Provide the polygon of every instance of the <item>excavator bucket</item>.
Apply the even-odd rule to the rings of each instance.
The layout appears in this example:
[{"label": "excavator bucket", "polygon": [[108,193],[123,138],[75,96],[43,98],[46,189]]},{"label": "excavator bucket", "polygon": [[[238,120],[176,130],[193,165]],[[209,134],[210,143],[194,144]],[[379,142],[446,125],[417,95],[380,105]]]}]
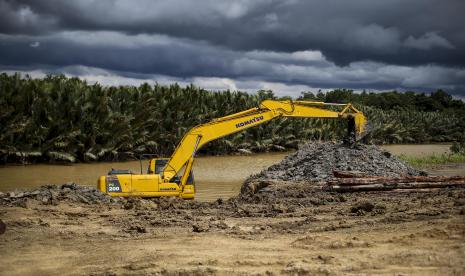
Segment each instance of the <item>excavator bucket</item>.
[{"label": "excavator bucket", "polygon": [[357,142],[364,138],[370,131],[371,129],[371,124],[368,123],[365,116],[363,114],[359,113],[360,114],[356,114],[353,116],[349,116],[348,118],[347,129],[347,135],[344,139],[345,144],[352,146],[353,145]]}]

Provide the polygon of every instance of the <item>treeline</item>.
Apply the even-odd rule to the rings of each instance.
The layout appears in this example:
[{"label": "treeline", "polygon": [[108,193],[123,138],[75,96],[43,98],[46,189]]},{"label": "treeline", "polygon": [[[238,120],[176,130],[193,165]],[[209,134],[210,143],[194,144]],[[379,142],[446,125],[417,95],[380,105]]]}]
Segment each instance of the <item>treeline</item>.
[{"label": "treeline", "polygon": [[[255,94],[228,91],[212,92],[193,86],[181,87],[175,84],[169,86],[144,84],[138,87],[131,86],[105,87],[98,84],[89,84],[77,78],[67,78],[63,76],[48,76],[42,79],[33,79],[27,76],[0,74],[0,162],[27,162],[62,161],[66,162],[133,159],[146,152],[168,157],[189,128],[216,118],[257,106],[264,99],[278,99],[271,91],[260,91]],[[421,143],[459,141],[464,139],[465,126],[464,103],[453,99],[442,90],[429,95],[409,93],[356,94],[349,90],[336,90],[328,93],[303,93],[301,98],[334,102],[353,102],[366,113],[373,126],[373,130],[366,138],[369,142],[382,143]],[[280,119],[212,142],[202,149],[200,153],[219,154],[250,151],[259,152],[293,149],[306,140],[340,140],[345,134],[345,123],[339,120],[311,119]],[[411,102],[402,98],[409,97]],[[422,105],[423,100],[429,104]],[[389,101],[388,105],[380,104]]]},{"label": "treeline", "polygon": [[369,119],[373,126],[373,130],[367,138],[368,142],[379,144],[414,143],[424,143],[465,141],[465,103],[461,100],[455,99],[443,90],[438,90],[428,95],[424,93],[417,93],[410,91],[400,93],[396,91],[379,93],[368,93],[364,91],[361,93],[355,93],[351,90],[343,89],[339,89],[325,93],[302,92],[299,99],[320,101],[338,103],[345,103],[350,102],[361,108]]},{"label": "treeline", "polygon": [[416,93],[412,91],[408,91],[401,93],[396,91],[379,93],[368,93],[364,91],[361,93],[355,93],[351,90],[343,89],[338,89],[327,93],[317,92],[319,93],[305,92],[301,92],[301,99],[305,99],[323,101],[327,102],[342,103],[350,102],[359,104],[363,106],[369,106],[384,110],[405,109],[416,111],[423,111],[428,112],[439,111],[443,111],[455,113],[458,112],[463,115],[465,111],[465,103],[462,101],[454,98],[446,92],[442,90],[438,90],[428,95],[424,93]]}]

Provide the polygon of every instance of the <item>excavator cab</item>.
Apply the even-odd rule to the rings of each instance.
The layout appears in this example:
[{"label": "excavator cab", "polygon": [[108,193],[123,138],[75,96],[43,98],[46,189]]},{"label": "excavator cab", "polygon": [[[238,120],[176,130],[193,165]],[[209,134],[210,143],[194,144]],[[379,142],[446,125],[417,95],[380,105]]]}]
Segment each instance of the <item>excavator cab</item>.
[{"label": "excavator cab", "polygon": [[[154,158],[156,159],[152,159],[149,161],[149,165],[147,170],[147,174],[161,174],[164,170],[169,160],[169,158]],[[192,170],[191,170],[187,180],[186,185],[194,185],[194,175]],[[180,184],[181,178],[178,174],[177,176],[173,177],[172,182],[174,182],[178,184]]]},{"label": "excavator cab", "polygon": [[169,159],[167,158],[154,158],[149,160],[149,166],[148,164],[147,174],[159,174],[162,172],[166,165]]}]

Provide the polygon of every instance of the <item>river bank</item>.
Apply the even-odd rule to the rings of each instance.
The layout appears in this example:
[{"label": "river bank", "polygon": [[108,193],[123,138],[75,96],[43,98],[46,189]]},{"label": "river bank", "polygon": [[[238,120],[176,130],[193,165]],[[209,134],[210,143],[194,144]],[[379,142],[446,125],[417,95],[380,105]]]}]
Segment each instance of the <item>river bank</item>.
[{"label": "river bank", "polygon": [[[194,170],[197,191],[195,200],[206,201],[213,201],[219,198],[226,199],[237,195],[244,180],[250,175],[258,173],[265,168],[281,161],[290,152],[276,152],[272,153],[265,153],[246,156],[203,156],[197,157],[194,163]],[[61,165],[39,164],[34,165],[6,166],[0,167],[0,193],[17,189],[32,188],[47,184],[60,184],[72,182],[91,187],[95,187],[97,179],[100,175],[105,175],[111,168],[120,169],[128,169],[136,173],[140,173],[140,161],[135,161],[127,162],[76,164],[65,166]],[[406,154],[410,156],[425,156],[431,154],[441,154],[449,150],[450,144],[435,144],[433,145],[388,145],[380,147],[395,155]],[[448,175],[465,175],[465,170],[458,164],[449,166],[436,167],[426,169],[431,175],[440,174],[446,167]],[[145,173],[148,161],[142,161],[142,169]]]},{"label": "river bank", "polygon": [[[63,153],[62,159],[46,159],[42,158],[42,154],[37,152],[20,152],[13,154],[16,158],[5,159],[1,161],[0,166],[27,165],[39,165],[43,164],[54,165],[70,165],[108,163],[128,163],[138,161],[140,159],[140,155],[133,153],[120,153],[118,158],[114,159],[96,161],[90,159],[85,162],[81,162],[77,159],[72,157],[65,153]],[[379,145],[381,148],[385,148],[394,154],[399,155],[404,154],[408,156],[418,157],[427,154],[441,154],[449,152],[449,148],[453,144],[449,143],[437,143],[433,144],[395,144]],[[264,151],[253,152],[245,149],[227,154],[219,155],[200,154],[196,157],[202,157],[206,158],[211,157],[225,156],[227,157],[267,154],[273,154],[288,153],[296,150],[294,148],[288,149],[280,148],[279,149]]]}]

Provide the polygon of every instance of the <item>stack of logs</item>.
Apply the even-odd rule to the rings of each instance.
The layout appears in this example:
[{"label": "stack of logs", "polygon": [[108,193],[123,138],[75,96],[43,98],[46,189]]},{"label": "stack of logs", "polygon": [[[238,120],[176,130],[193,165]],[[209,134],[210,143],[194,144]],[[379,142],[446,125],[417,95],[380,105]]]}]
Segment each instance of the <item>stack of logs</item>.
[{"label": "stack of logs", "polygon": [[357,172],[343,172],[335,171],[334,174],[337,178],[326,183],[326,189],[330,191],[345,192],[374,191],[406,190],[413,189],[420,190],[418,189],[424,190],[453,187],[460,187],[465,188],[465,176],[454,176],[450,177],[442,176],[416,176],[394,177],[364,176]]}]

